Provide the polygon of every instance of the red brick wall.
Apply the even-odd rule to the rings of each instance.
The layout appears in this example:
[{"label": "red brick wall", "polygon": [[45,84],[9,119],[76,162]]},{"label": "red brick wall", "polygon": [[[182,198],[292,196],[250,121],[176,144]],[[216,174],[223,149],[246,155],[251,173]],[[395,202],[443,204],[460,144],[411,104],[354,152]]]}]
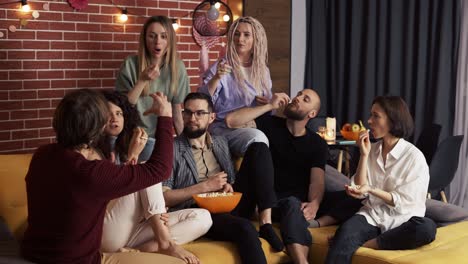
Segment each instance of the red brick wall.
[{"label": "red brick wall", "polygon": [[[89,0],[89,6],[80,11],[74,11],[65,0],[51,1],[34,1],[28,1],[32,10],[39,10],[40,18],[34,19],[31,12],[25,14],[18,10],[19,3],[0,5],[0,32],[4,33],[0,40],[0,153],[31,152],[40,145],[53,142],[54,133],[51,127],[53,113],[56,106],[65,93],[80,88],[113,89],[118,68],[125,57],[137,51],[139,33],[142,25],[148,16],[157,15],[165,15],[175,19],[185,16],[199,4],[201,0],[168,1],[156,0],[114,0],[115,4],[126,7],[130,16],[125,25],[118,20],[119,9],[111,4],[109,0]],[[194,41],[191,34],[191,15],[181,19],[181,26],[177,31],[179,52],[187,68],[190,79],[191,89],[195,90],[199,81],[199,47]],[[223,48],[218,43],[210,53],[210,59],[215,60]],[[20,26],[20,18],[28,18],[28,24],[24,27]],[[10,25],[16,26],[16,32],[9,32]],[[49,3],[49,11],[43,9],[44,3]]]}]

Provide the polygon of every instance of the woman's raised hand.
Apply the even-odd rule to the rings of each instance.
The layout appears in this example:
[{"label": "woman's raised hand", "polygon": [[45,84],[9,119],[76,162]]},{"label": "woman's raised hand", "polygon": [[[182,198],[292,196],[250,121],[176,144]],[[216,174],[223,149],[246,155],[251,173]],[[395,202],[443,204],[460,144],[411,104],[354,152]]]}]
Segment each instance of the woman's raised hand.
[{"label": "woman's raised hand", "polygon": [[126,164],[134,165],[137,164],[139,155],[143,150],[147,142],[148,138],[148,136],[146,132],[143,128],[139,127],[138,127],[134,129],[132,137],[130,141],[128,152],[128,156],[127,159]]},{"label": "woman's raised hand", "polygon": [[224,60],[226,59],[222,59],[218,62],[216,76],[219,78],[232,72],[232,67]]},{"label": "woman's raised hand", "polygon": [[156,93],[150,95],[153,99],[153,105],[143,113],[144,115],[153,114],[157,115],[158,116],[163,116],[172,117],[172,107],[171,103],[168,102],[167,97],[167,96],[160,92],[156,92]]},{"label": "woman's raised hand", "polygon": [[156,61],[147,68],[141,73],[139,78],[144,81],[149,81],[157,79],[160,75],[161,59],[159,56]]},{"label": "woman's raised hand", "polygon": [[160,70],[158,64],[152,64],[143,71],[140,74],[139,79],[143,81],[150,81],[155,79],[159,77],[160,75]]},{"label": "woman's raised hand", "polygon": [[365,197],[365,195],[367,195],[370,190],[371,189],[369,185],[365,184],[363,185],[356,185],[352,186],[348,185],[345,185],[345,190],[348,195],[352,197],[357,199],[361,199]]},{"label": "woman's raised hand", "polygon": [[361,156],[368,156],[371,147],[369,135],[369,130],[364,130],[366,131],[361,131],[359,134],[359,139],[357,140],[357,144],[360,150]]}]

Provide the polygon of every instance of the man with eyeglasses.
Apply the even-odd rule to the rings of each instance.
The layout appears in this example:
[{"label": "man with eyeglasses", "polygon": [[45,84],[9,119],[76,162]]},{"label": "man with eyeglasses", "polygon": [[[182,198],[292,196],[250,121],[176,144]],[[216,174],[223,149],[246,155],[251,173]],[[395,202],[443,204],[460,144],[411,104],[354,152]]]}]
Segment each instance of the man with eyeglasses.
[{"label": "man with eyeglasses", "polygon": [[[212,136],[206,131],[215,118],[211,97],[202,93],[191,93],[184,99],[184,109],[182,114],[184,126],[183,133],[174,140],[174,157],[173,172],[170,178],[163,183],[164,198],[171,211],[178,210],[194,206],[192,195],[196,194],[221,191],[226,192],[239,191],[243,194],[238,206],[230,213],[212,214],[213,225],[206,235],[213,240],[230,241],[237,245],[242,263],[267,263],[260,241],[259,236],[265,238],[276,252],[282,250],[284,246],[273,230],[271,223],[271,208],[277,202],[273,187],[273,174],[272,167],[266,167],[262,164],[271,164],[271,157],[266,143],[254,143],[249,146],[238,174],[235,174],[227,141],[223,136]],[[257,232],[249,219],[253,215],[256,205],[259,209],[260,232]]]}]

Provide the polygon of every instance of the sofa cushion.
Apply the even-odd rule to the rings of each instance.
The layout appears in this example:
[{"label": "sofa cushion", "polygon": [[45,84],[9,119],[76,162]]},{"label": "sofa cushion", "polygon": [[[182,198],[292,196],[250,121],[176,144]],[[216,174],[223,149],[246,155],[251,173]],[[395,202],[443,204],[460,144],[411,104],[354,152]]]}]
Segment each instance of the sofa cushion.
[{"label": "sofa cushion", "polygon": [[[358,249],[352,259],[352,263],[386,264],[395,263],[427,263],[465,263],[468,258],[468,252],[465,247],[468,243],[468,221],[465,221],[437,229],[436,240],[429,244],[419,248],[411,250],[376,250],[362,247]],[[332,236],[336,230],[336,226],[309,229],[312,235],[313,240],[309,256],[309,260],[314,263],[324,263],[328,249],[328,238]]]},{"label": "sofa cushion", "polygon": [[0,195],[0,215],[4,218],[5,222],[14,235],[19,241],[26,228],[27,210],[27,200],[25,184],[25,177],[28,170],[32,154],[16,154],[14,155],[0,155],[0,186],[4,186],[7,188],[1,188]]},{"label": "sofa cushion", "polygon": [[468,221],[468,210],[461,207],[449,203],[445,203],[437,200],[428,199],[426,202],[426,212],[425,216],[432,219],[436,223],[438,227],[447,225],[462,221]]},{"label": "sofa cushion", "polygon": [[344,190],[344,186],[348,184],[349,186],[350,182],[350,179],[330,165],[326,165],[325,168],[325,190],[329,192],[341,191]]},{"label": "sofa cushion", "polygon": [[5,241],[9,241],[14,240],[14,239],[10,231],[3,218],[1,216],[0,219],[0,242]]},{"label": "sofa cushion", "polygon": [[[189,251],[196,255],[204,264],[218,263],[227,264],[232,264],[241,263],[236,246],[232,243],[223,241],[214,241],[206,238],[202,238],[189,243],[183,245],[184,248]],[[262,238],[260,238],[263,250],[268,263],[286,263],[290,261],[289,257],[284,251],[278,252],[274,252],[268,242]]]}]

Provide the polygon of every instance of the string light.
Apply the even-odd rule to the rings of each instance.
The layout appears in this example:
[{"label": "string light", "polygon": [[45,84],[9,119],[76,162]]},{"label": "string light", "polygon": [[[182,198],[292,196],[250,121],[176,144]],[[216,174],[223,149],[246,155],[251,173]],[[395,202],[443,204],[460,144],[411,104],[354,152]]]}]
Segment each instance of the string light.
[{"label": "string light", "polygon": [[30,7],[27,2],[27,0],[21,0],[21,10],[24,12],[28,12],[30,11]]},{"label": "string light", "polygon": [[[219,0],[210,0],[211,7],[207,11],[207,16],[209,20],[215,21],[217,20],[220,14],[219,13],[219,9],[221,8],[221,4]],[[116,5],[113,0],[108,0],[112,5],[122,10],[119,19],[120,22],[125,23],[128,19],[129,15],[142,17],[144,16],[129,14],[126,8],[125,7]],[[172,25],[174,30],[178,30],[180,27],[180,23],[179,19],[173,18],[172,21]],[[225,14],[222,18],[224,22],[229,22],[232,18],[227,14]],[[179,18],[183,18],[193,13],[193,11],[190,11],[185,15]],[[28,0],[21,0],[22,4],[27,2],[26,1]]]},{"label": "string light", "polygon": [[128,16],[127,13],[128,13],[126,8],[122,9],[122,12],[119,18],[121,22],[125,22],[124,23],[128,20]]},{"label": "string light", "polygon": [[177,30],[180,26],[177,19],[172,19],[172,25],[174,30]]}]

